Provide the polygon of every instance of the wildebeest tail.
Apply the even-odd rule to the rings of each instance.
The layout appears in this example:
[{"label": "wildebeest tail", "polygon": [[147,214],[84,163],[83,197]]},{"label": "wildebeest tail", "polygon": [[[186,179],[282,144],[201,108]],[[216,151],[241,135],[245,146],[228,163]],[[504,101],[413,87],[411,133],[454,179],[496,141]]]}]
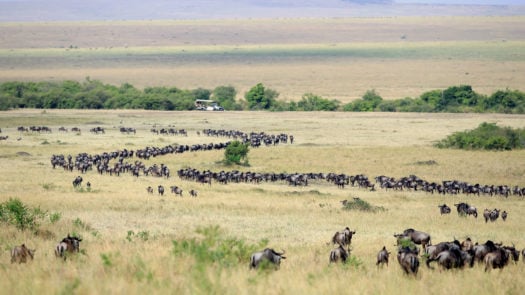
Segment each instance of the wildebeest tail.
[{"label": "wildebeest tail", "polygon": [[410,266],[412,273],[417,274],[419,265],[419,261],[417,257],[418,256],[415,256],[411,255],[410,260]]}]

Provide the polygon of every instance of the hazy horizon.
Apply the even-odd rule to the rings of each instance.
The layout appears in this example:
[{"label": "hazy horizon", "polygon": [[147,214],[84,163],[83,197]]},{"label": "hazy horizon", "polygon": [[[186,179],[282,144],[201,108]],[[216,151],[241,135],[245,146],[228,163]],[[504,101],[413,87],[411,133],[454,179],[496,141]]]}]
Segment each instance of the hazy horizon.
[{"label": "hazy horizon", "polygon": [[[385,17],[408,16],[508,16],[525,15],[525,0],[384,0],[278,0],[225,0],[221,1],[205,0],[179,0],[175,1],[159,0],[142,1],[138,0],[117,1],[94,0],[0,0],[0,22],[67,21],[133,20],[148,20],[177,19],[183,20],[198,19],[238,19],[261,18],[307,18],[330,17]],[[372,3],[385,2],[388,4],[364,5],[368,2]]]}]

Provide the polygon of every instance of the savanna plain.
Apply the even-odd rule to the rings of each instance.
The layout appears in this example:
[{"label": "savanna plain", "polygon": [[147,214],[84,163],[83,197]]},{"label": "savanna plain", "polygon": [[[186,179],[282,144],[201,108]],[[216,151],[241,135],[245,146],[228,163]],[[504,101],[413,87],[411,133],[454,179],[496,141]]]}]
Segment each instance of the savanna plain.
[{"label": "savanna plain", "polygon": [[[482,122],[493,122],[499,125],[523,128],[524,117],[520,115],[486,114],[335,113],[199,112],[32,110],[15,110],[0,113],[1,135],[10,137],[0,143],[0,202],[16,198],[31,207],[37,207],[59,218],[52,223],[48,217],[41,221],[38,232],[20,231],[12,226],[3,225],[0,231],[0,280],[3,294],[138,294],[149,293],[172,294],[449,294],[519,294],[525,286],[520,278],[525,272],[525,262],[511,263],[504,269],[485,272],[482,264],[460,270],[443,271],[427,269],[423,262],[416,277],[404,275],[395,258],[396,247],[394,235],[410,227],[431,233],[433,243],[469,237],[481,243],[489,239],[524,249],[525,200],[518,196],[501,197],[431,194],[419,191],[368,190],[349,186],[341,189],[323,180],[311,181],[308,186],[289,186],[286,182],[212,184],[204,185],[177,177],[176,170],[189,167],[210,171],[297,172],[364,174],[372,179],[380,174],[398,178],[414,174],[427,181],[460,180],[471,183],[524,186],[525,151],[465,151],[433,148],[432,143],[454,132],[475,128]],[[221,163],[224,151],[200,151],[166,155],[143,160],[146,166],[166,164],[173,173],[169,178],[123,174],[119,176],[101,175],[94,170],[84,174],[51,168],[50,159],[52,154],[76,155],[80,153],[97,154],[125,149],[135,150],[149,146],[185,145],[224,142],[227,138],[204,136],[201,131],[207,128],[294,135],[295,142],[250,149],[248,156],[249,166],[225,166]],[[209,239],[209,232],[222,239],[249,245],[258,245],[265,241],[266,246],[287,252],[279,270],[249,270],[249,252],[233,264],[223,265],[219,260],[207,264],[197,263],[195,255],[177,255],[183,241]],[[333,233],[347,226],[356,231],[352,243],[351,262],[346,264],[328,264]],[[485,223],[482,217],[459,217],[452,204],[466,201],[479,209],[500,208],[509,212],[508,220]],[[82,237],[81,252],[64,261],[55,257],[54,246],[69,233]],[[34,260],[26,264],[11,264],[9,249],[22,243],[37,249]],[[356,197],[384,210],[374,212],[343,210],[340,201]],[[177,185],[184,190],[183,198],[167,192],[162,196],[147,193],[146,187]],[[384,246],[394,254],[388,267],[376,267],[376,253]],[[186,129],[188,136],[158,135],[149,131],[153,128]],[[17,126],[49,126],[53,133],[17,132]],[[452,214],[441,216],[437,206],[444,203],[454,208]],[[81,188],[73,188],[72,181],[79,174],[84,180]],[[94,134],[87,131],[97,125],[106,129],[105,134]],[[58,127],[80,127],[81,132],[59,132]],[[120,133],[119,127],[136,127],[136,134]],[[198,190],[198,198],[191,198],[188,193],[191,189]],[[84,185],[88,180],[91,184],[91,190]]]},{"label": "savanna plain", "polygon": [[[364,174],[371,179],[381,174],[398,178],[413,174],[429,181],[457,180],[492,185],[525,186],[525,151],[464,151],[433,148],[432,144],[453,132],[476,128],[482,121],[524,129],[524,115],[480,114],[339,113],[193,112],[34,110],[15,110],[0,113],[1,135],[9,138],[0,142],[0,203],[15,198],[49,213],[36,233],[4,225],[0,230],[0,293],[7,294],[362,294],[521,294],[525,263],[510,263],[505,269],[485,272],[482,266],[452,271],[427,270],[423,264],[416,278],[404,275],[393,256],[388,267],[375,267],[376,254],[384,245],[394,254],[396,250],[394,234],[410,227],[431,233],[433,243],[469,237],[481,243],[489,239],[524,249],[525,200],[517,196],[501,197],[432,194],[416,191],[371,191],[349,186],[342,189],[319,179],[304,187],[294,187],[282,182],[213,184],[209,186],[177,178],[176,170],[189,167],[210,171],[298,172]],[[386,99],[418,96],[425,91],[463,84],[472,85],[474,90],[487,95],[505,87],[521,90],[525,82],[524,17],[408,17],[400,18],[240,20],[220,21],[183,21],[0,23],[0,81],[51,81],[95,79],[114,84],[130,83],[137,87],[172,86],[187,89],[233,85],[240,96],[259,81],[280,93],[279,99],[298,100],[307,91],[347,103],[373,88]],[[226,166],[221,163],[224,151],[187,152],[142,160],[147,166],[165,164],[173,171],[170,178],[99,175],[95,170],[83,174],[51,168],[50,157],[54,154],[94,154],[129,149],[224,142],[230,139],[203,136],[203,128],[295,135],[295,143],[249,149],[249,166]],[[233,264],[199,263],[197,256],[179,254],[183,241],[203,241],[211,233],[218,238],[246,245],[263,245],[287,252],[278,272],[248,270],[249,253],[245,253]],[[438,205],[467,202],[479,208],[500,208],[510,213],[506,222],[486,223],[480,218],[440,215]],[[357,232],[352,241],[351,263],[329,265],[332,235],[347,226]],[[65,261],[55,258],[54,246],[69,233],[82,236],[81,252]],[[23,243],[37,250],[34,261],[26,264],[10,264],[10,248]],[[368,212],[342,210],[341,200],[359,198],[384,210]],[[176,185],[184,189],[184,196],[148,194],[145,188]],[[171,136],[152,134],[150,128],[172,128],[188,130],[188,136]],[[19,133],[17,126],[49,126],[53,133]],[[81,188],[73,188],[72,181],[79,174],[85,179]],[[80,127],[81,133],[57,131],[59,127]],[[136,134],[121,134],[119,127],[136,127]],[[105,134],[92,134],[88,130],[99,125],[107,130]],[[190,189],[198,190],[198,198],[189,198]]]}]

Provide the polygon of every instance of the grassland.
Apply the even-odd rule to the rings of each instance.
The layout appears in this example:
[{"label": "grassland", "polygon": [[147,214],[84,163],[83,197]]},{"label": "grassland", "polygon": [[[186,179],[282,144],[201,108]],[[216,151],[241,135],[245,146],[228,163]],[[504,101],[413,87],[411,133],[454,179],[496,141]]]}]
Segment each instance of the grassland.
[{"label": "grassland", "polygon": [[174,86],[187,89],[203,87],[212,89],[221,85],[231,85],[237,88],[240,97],[259,81],[281,93],[280,99],[297,100],[309,92],[345,103],[362,96],[367,90],[374,89],[385,98],[417,97],[425,91],[463,84],[471,85],[479,93],[490,94],[499,89],[521,89],[525,82],[521,73],[525,72],[524,17],[405,17],[400,18],[243,20],[94,22],[38,23],[0,23],[0,77],[0,81],[23,80],[83,80],[87,77],[118,85],[127,82],[140,88],[150,86]]},{"label": "grassland", "polygon": [[[265,172],[332,172],[400,177],[414,174],[431,181],[455,179],[484,184],[525,185],[525,151],[500,152],[443,150],[433,148],[432,143],[455,131],[475,128],[482,122],[495,122],[499,125],[523,128],[524,117],[492,114],[405,114],[220,112],[74,111],[25,110],[0,113],[0,127],[9,140],[0,142],[0,203],[16,197],[28,205],[62,215],[55,225],[44,219],[39,236],[4,225],[0,231],[0,284],[6,294],[74,293],[79,294],[137,294],[142,293],[175,294],[386,294],[427,293],[432,294],[519,293],[525,286],[519,278],[525,273],[525,266],[521,261],[500,271],[484,272],[482,265],[460,271],[432,271],[423,266],[416,280],[403,275],[394,258],[389,268],[375,268],[375,254],[384,245],[395,253],[393,233],[412,227],[430,232],[433,242],[471,237],[480,243],[490,239],[524,248],[525,202],[519,197],[438,196],[419,192],[378,190],[373,192],[351,187],[340,189],[323,182],[313,182],[307,187],[291,187],[283,183],[237,184],[203,186],[177,177],[165,178],[99,175],[92,170],[82,177],[92,183],[92,191],[72,189],[71,181],[78,174],[51,168],[49,161],[51,154],[98,153],[126,148],[217,142],[225,139],[198,136],[196,132],[205,128],[294,134],[296,141],[292,144],[252,149],[249,154],[250,167],[226,167],[219,163],[223,156],[221,151],[198,152],[158,157],[144,162],[148,165],[164,163],[173,171],[185,167],[217,171],[234,169]],[[266,238],[270,247],[287,250],[287,258],[278,272],[249,272],[246,260],[226,269],[214,264],[199,270],[192,258],[178,257],[172,254],[172,242],[201,237],[195,229],[219,225],[223,235],[255,244]],[[500,208],[509,211],[509,220],[486,224],[482,219],[460,217],[455,213],[440,217],[437,205],[446,203],[450,206],[461,201],[469,202],[479,208]],[[353,241],[354,264],[328,266],[329,241],[334,232],[346,226],[358,231]],[[54,258],[53,247],[65,234],[74,232],[81,235],[83,253],[65,263]],[[35,261],[26,265],[10,265],[8,250],[21,242],[38,249]],[[199,198],[147,195],[145,187],[180,185],[187,193],[191,188],[199,191]],[[387,210],[374,213],[342,210],[340,200],[358,197]],[[149,130],[154,126],[184,128],[189,132],[187,137],[153,135]],[[51,126],[52,134],[20,134],[16,126]],[[82,128],[82,134],[58,133],[59,126]],[[120,134],[118,126],[137,127],[137,135]],[[95,126],[106,127],[106,134],[95,135],[86,131]]]}]

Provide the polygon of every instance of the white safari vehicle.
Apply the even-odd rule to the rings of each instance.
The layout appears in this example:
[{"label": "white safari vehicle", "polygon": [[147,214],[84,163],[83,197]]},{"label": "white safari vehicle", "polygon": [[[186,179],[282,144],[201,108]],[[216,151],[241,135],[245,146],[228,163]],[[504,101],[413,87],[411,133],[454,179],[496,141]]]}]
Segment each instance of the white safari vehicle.
[{"label": "white safari vehicle", "polygon": [[224,108],[218,105],[215,101],[211,100],[196,100],[195,102],[195,106],[196,110],[209,111],[224,111]]}]

